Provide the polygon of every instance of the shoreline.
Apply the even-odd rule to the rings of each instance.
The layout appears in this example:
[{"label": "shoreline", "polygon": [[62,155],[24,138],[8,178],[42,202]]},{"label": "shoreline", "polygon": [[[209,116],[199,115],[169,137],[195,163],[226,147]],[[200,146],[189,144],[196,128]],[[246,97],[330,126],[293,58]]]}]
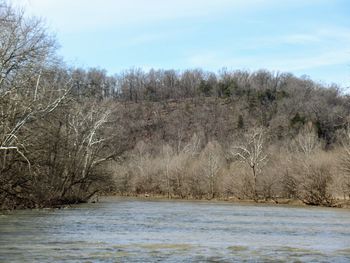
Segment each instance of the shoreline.
[{"label": "shoreline", "polygon": [[234,198],[217,198],[209,199],[181,198],[175,197],[169,198],[165,196],[159,195],[151,195],[147,196],[143,195],[122,195],[114,194],[112,195],[107,195],[99,196],[99,201],[91,201],[88,203],[95,203],[100,201],[105,200],[116,198],[128,200],[142,201],[167,202],[187,202],[210,203],[235,204],[240,205],[253,205],[269,206],[284,207],[307,208],[325,208],[342,209],[346,209],[350,210],[350,200],[337,200],[333,206],[312,205],[308,205],[299,200],[292,199],[288,199],[268,200],[267,201],[263,200],[256,201],[248,199],[241,200]]},{"label": "shoreline", "polygon": [[350,210],[350,200],[336,200],[333,206],[311,205],[306,204],[299,200],[291,199],[287,199],[283,198],[275,200],[262,200],[256,201],[249,199],[225,198],[202,199],[188,198],[173,197],[169,198],[167,196],[157,195],[146,195],[142,194],[136,195],[131,195],[108,194],[104,195],[96,196],[88,201],[77,203],[70,203],[64,204],[57,206],[47,207],[27,208],[5,209],[0,209],[0,215],[6,213],[15,211],[26,210],[40,210],[63,209],[68,209],[73,207],[82,205],[87,204],[91,204],[103,202],[113,202],[113,199],[136,201],[163,202],[177,202],[181,203],[194,202],[198,203],[215,204],[215,203],[220,204],[242,205],[249,206],[264,206],[294,208],[322,208],[335,209]]}]

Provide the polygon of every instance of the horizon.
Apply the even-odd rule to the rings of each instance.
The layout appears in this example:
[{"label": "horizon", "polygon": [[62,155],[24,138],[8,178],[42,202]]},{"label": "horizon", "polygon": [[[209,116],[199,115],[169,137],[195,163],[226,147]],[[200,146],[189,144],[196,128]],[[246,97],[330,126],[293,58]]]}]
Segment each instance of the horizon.
[{"label": "horizon", "polygon": [[67,63],[75,67],[90,68],[96,67],[107,70],[108,74],[114,74],[130,68],[139,68],[147,71],[152,68],[181,70],[200,68],[206,71],[217,72],[222,69],[255,71],[260,69],[276,72],[288,72],[298,76],[308,76],[314,81],[327,85],[337,84],[343,89],[350,88],[350,20],[347,15],[350,11],[350,3],[344,0],[326,1],[328,0],[292,1],[263,0],[237,1],[221,0],[214,2],[208,0],[185,2],[184,0],[168,3],[158,0],[145,1],[137,0],[130,3],[108,0],[99,1],[93,0],[87,3],[82,0],[71,2],[67,0],[13,0],[13,5],[24,8],[26,15],[33,15],[44,19],[51,32],[55,33],[60,46],[58,53]]}]

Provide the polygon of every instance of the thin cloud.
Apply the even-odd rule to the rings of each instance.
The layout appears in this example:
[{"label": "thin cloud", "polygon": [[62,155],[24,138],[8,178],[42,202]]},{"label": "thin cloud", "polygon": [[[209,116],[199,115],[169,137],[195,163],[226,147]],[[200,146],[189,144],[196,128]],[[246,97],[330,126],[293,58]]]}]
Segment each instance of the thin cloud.
[{"label": "thin cloud", "polygon": [[233,1],[227,0],[207,1],[193,0],[189,1],[185,0],[170,1],[156,0],[135,0],[131,1],[105,0],[49,0],[14,0],[15,4],[23,6],[32,14],[47,17],[49,22],[59,30],[70,31],[70,32],[77,31],[95,30],[99,28],[107,29],[111,27],[121,26],[140,25],[144,23],[156,22],[191,17],[198,17],[221,11],[233,6],[238,9],[247,8],[260,2],[256,0],[246,1]]},{"label": "thin cloud", "polygon": [[[330,27],[306,33],[295,33],[283,35],[271,35],[263,38],[259,37],[249,37],[236,43],[236,46],[230,49],[224,47],[219,50],[206,50],[189,55],[186,61],[192,67],[197,67],[218,68],[223,66],[232,67],[266,68],[274,70],[293,71],[307,70],[313,68],[334,65],[347,64],[350,60],[350,30],[345,28]],[[273,52],[285,44],[294,45],[294,49],[290,47],[289,52]],[[258,52],[268,47],[270,51]],[[302,48],[307,48],[312,51],[305,52]],[[253,53],[253,55],[248,54]]]},{"label": "thin cloud", "polygon": [[22,6],[30,13],[39,16],[44,16],[53,27],[59,31],[73,32],[95,30],[103,28],[105,30],[112,27],[124,26],[141,25],[145,23],[151,23],[186,18],[194,18],[212,15],[229,10],[233,14],[238,14],[243,11],[247,11],[272,8],[270,7],[278,8],[290,6],[298,6],[312,3],[316,0],[303,1],[299,0],[287,0],[282,2],[277,0],[234,0],[218,0],[214,1],[210,0],[178,0],[174,1],[154,0],[135,0],[131,1],[117,0],[14,0],[11,3]]},{"label": "thin cloud", "polygon": [[[323,15],[336,6],[339,11],[343,4],[338,1],[320,0],[216,0],[179,0],[173,1],[153,0],[10,0],[14,4],[23,6],[27,13],[45,18],[52,29],[57,32],[58,39],[62,46],[61,52],[65,60],[84,61],[83,65],[106,67],[110,72],[131,66],[152,68],[153,67],[171,67],[176,68],[197,67],[214,70],[224,67],[251,69],[265,68],[270,70],[301,72],[307,73],[321,68],[340,65],[349,71],[350,55],[350,31],[347,26],[346,18],[333,15],[331,20]],[[339,67],[329,68],[329,76],[332,70],[338,74]]]},{"label": "thin cloud", "polygon": [[272,70],[291,71],[296,71],[305,70],[318,67],[343,64],[347,64],[350,60],[350,48],[345,48],[335,51],[330,51],[326,53],[318,54],[310,56],[289,57],[287,56],[234,56],[228,57],[223,54],[212,52],[203,53],[191,56],[186,59],[187,63],[190,67],[202,67],[216,69],[223,67],[223,66],[233,68],[251,68],[255,69],[264,68]]}]

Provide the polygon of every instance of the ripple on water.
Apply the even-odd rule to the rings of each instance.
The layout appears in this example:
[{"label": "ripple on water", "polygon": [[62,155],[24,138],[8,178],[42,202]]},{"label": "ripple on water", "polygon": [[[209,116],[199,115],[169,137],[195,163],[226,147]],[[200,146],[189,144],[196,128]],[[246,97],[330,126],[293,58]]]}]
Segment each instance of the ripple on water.
[{"label": "ripple on water", "polygon": [[201,262],[263,261],[270,262],[306,262],[313,261],[350,262],[350,212],[345,210],[329,209],[314,209],[225,204],[219,203],[131,201],[126,199],[111,199],[106,202],[77,206],[63,210],[41,210],[12,212],[0,217],[0,262],[78,262],[82,261],[91,262]]}]

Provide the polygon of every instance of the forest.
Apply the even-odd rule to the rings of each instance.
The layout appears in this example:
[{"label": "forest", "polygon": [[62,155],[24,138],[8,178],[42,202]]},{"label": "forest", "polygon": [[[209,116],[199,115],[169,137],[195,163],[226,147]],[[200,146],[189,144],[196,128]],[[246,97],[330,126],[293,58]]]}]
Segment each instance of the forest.
[{"label": "forest", "polygon": [[69,66],[57,54],[58,42],[40,19],[30,17],[0,0],[0,209],[38,208],[85,202],[98,195],[159,196],[170,198],[268,201],[297,200],[307,205],[340,206],[350,201],[350,98],[347,92],[334,85],[315,82],[306,76],[298,77],[292,74],[261,70],[253,72],[223,69],[215,73],[199,69],[179,70],[153,69],[146,71],[135,67],[112,75],[99,68],[86,69]]}]

